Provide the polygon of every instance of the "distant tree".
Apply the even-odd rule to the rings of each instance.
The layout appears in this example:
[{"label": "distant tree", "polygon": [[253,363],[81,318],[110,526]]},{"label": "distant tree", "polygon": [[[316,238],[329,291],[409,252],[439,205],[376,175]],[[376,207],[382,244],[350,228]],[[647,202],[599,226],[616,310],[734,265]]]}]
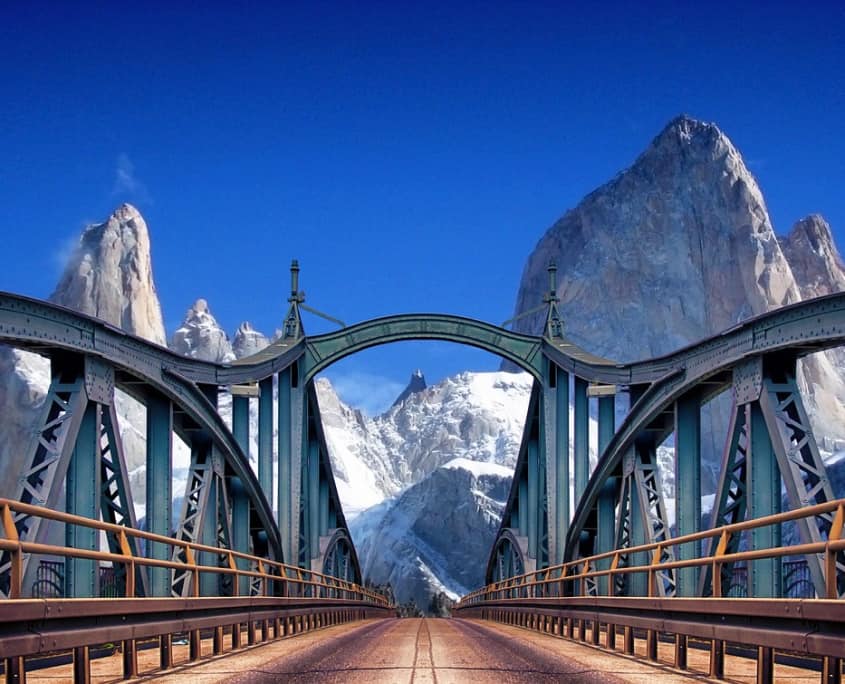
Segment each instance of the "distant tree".
[{"label": "distant tree", "polygon": [[428,615],[435,617],[451,617],[451,609],[455,602],[444,592],[439,592],[432,596],[428,609]]}]

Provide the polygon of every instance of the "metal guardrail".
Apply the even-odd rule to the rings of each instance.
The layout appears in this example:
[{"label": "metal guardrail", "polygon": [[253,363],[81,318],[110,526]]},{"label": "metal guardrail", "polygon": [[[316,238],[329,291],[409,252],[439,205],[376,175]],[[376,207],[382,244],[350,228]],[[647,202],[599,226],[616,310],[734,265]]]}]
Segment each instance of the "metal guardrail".
[{"label": "metal guardrail", "polygon": [[[660,572],[682,568],[711,566],[711,596],[719,597],[723,596],[722,567],[727,564],[746,563],[768,559],[802,555],[823,554],[825,559],[826,598],[837,598],[837,571],[836,556],[845,549],[845,540],[842,535],[845,518],[845,498],[761,518],[723,526],[658,542],[613,550],[505,579],[479,589],[463,597],[458,605],[470,605],[480,601],[508,598],[537,598],[541,597],[596,594],[589,589],[602,577],[612,578],[645,573],[648,577],[648,596],[659,596],[657,584]],[[804,518],[811,518],[823,514],[834,514],[828,541],[726,553],[730,536],[758,528],[780,524]],[[664,549],[702,540],[719,538],[713,556],[664,562]],[[650,563],[628,566],[623,561],[638,556],[651,557]],[[613,596],[615,582],[608,581],[606,594]]]},{"label": "metal guardrail", "polygon": [[[367,602],[377,606],[390,607],[387,599],[382,595],[345,580],[306,569],[232,550],[190,542],[5,499],[0,498],[0,526],[4,534],[0,541],[0,550],[10,551],[11,561],[10,599],[23,598],[23,554],[30,554],[108,562],[125,569],[125,597],[136,597],[135,577],[138,567],[157,567],[190,572],[191,578],[191,590],[194,597],[200,597],[200,575],[206,573],[233,577],[232,590],[237,597],[241,577],[261,583],[260,594],[264,596],[341,598]],[[85,527],[116,535],[121,553],[76,549],[19,540],[14,520],[15,512],[73,525]],[[185,561],[156,559],[133,555],[128,540],[129,536],[181,550]],[[196,557],[201,553],[212,554],[216,557],[225,558],[226,566],[199,565]],[[239,567],[238,561],[258,569],[254,570]]]},{"label": "metal guardrail", "polygon": [[[774,682],[774,659],[776,649],[822,659],[822,683],[842,682],[842,660],[845,655],[845,601],[837,598],[837,579],[842,567],[837,565],[837,556],[845,547],[842,534],[845,523],[845,499],[678,537],[662,542],[610,551],[499,581],[466,595],[452,608],[455,615],[488,619],[588,641],[597,646],[604,632],[606,649],[615,650],[617,633],[623,633],[623,651],[634,656],[636,636],[645,637],[647,659],[657,661],[657,641],[662,634],[673,634],[675,643],[674,667],[687,670],[687,651],[690,639],[706,640],[710,648],[709,676],[720,679],[724,677],[726,642],[757,648],[757,682]],[[756,561],[808,554],[824,554],[826,598],[723,598],[724,594],[748,593],[748,566]],[[730,536],[758,528],[822,514],[831,515],[833,520],[828,541],[726,553]],[[709,568],[712,598],[660,597],[658,582],[665,571],[688,567]],[[717,540],[713,556],[664,562],[664,548],[707,539]],[[647,597],[614,596],[616,577],[647,574]],[[786,592],[807,591],[807,583],[798,562],[787,560]],[[734,565],[730,586],[722,587],[722,568],[727,564]],[[639,555],[650,562],[625,565]]]},{"label": "metal guardrail", "polygon": [[[9,552],[11,563],[8,599],[0,599],[0,661],[4,662],[6,682],[26,682],[26,658],[61,651],[73,651],[73,682],[90,682],[90,648],[106,643],[121,643],[124,679],[138,676],[137,642],[143,639],[158,638],[161,669],[173,667],[173,637],[178,634],[188,635],[190,661],[201,657],[201,630],[212,634],[214,655],[224,652],[224,635],[231,635],[231,649],[351,620],[391,615],[393,609],[385,597],[352,582],[241,552],[193,543],[0,498],[0,549]],[[23,598],[23,554],[93,561],[113,579],[122,568],[122,581],[105,588],[112,594],[119,585],[125,595],[112,598],[55,598],[65,564],[51,560],[35,582],[49,598]],[[120,553],[69,548],[19,540],[13,514],[24,513],[67,524],[92,528],[117,537]],[[141,597],[136,595],[136,572],[148,568],[162,568],[190,573],[191,597]],[[181,556],[184,560],[163,560],[132,555],[129,537],[170,546],[172,559]],[[200,576],[208,573],[229,579],[230,596],[201,596]],[[199,564],[196,559],[205,552],[222,562],[221,567]],[[241,583],[250,587],[249,594],[238,595]]]}]

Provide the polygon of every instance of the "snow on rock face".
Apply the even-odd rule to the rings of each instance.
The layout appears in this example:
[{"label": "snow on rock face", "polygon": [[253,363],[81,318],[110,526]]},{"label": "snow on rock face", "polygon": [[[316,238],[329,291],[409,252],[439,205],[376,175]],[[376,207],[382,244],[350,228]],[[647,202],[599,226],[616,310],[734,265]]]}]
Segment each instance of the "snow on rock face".
[{"label": "snow on rock face", "polygon": [[423,374],[421,370],[417,369],[412,374],[408,384],[401,394],[397,397],[392,406],[397,406],[406,400],[411,395],[426,389],[427,385]]},{"label": "snow on rock face", "polygon": [[244,321],[238,328],[235,334],[232,349],[235,356],[238,359],[254,355],[269,345],[269,341],[267,337],[260,332],[254,329],[248,321]]},{"label": "snow on rock face", "polygon": [[341,403],[327,379],[319,378],[316,384],[322,419],[337,482],[342,495],[345,513],[349,516],[401,491],[420,480],[442,465],[457,457],[514,467],[526,416],[532,381],[529,374],[494,373],[464,373],[412,394],[380,416],[371,418]]},{"label": "snow on rock face", "polygon": [[219,325],[209,309],[207,301],[199,298],[188,311],[182,324],[175,332],[171,340],[170,347],[173,351],[183,355],[202,360],[223,363],[234,361],[236,359],[227,335]]},{"label": "snow on rock face", "polygon": [[437,469],[403,492],[387,510],[377,510],[363,514],[352,522],[352,531],[365,577],[378,584],[390,583],[400,604],[412,600],[423,610],[427,609],[433,596],[442,590],[454,599],[483,583],[487,555],[495,537],[510,487],[511,472],[494,464],[504,472],[476,474],[473,468],[453,467]]},{"label": "snow on rock face", "polygon": [[[425,611],[432,597],[442,590],[453,597],[479,585],[508,494],[522,438],[533,381],[529,374],[466,372],[412,394],[382,415],[372,419],[340,402],[327,379],[316,381],[320,409],[338,490],[366,578],[377,583],[391,582],[400,603],[412,599]],[[596,422],[590,421],[590,444],[597,444]],[[592,464],[596,462],[595,450],[590,453]]]}]

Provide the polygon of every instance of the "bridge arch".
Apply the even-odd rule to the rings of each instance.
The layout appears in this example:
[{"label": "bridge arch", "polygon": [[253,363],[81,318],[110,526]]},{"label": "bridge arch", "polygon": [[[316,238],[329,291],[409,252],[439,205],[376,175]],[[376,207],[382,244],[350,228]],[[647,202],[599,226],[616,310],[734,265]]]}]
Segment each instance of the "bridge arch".
[{"label": "bridge arch", "polygon": [[542,380],[542,338],[512,332],[494,325],[469,318],[443,314],[406,314],[374,319],[353,325],[331,333],[306,338],[303,375],[306,382],[331,365],[350,355],[369,348],[393,342],[411,340],[435,340],[453,342],[470,346],[498,355],[530,373],[536,380]]}]

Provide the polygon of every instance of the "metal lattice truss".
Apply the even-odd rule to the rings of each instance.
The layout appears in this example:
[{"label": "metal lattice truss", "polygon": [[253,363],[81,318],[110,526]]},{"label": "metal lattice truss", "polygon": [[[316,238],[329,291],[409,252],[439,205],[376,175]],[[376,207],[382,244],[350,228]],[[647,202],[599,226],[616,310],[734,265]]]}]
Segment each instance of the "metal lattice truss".
[{"label": "metal lattice truss", "polygon": [[[653,445],[640,444],[625,458],[616,525],[616,548],[624,549],[643,544],[658,544],[656,555],[652,562],[657,566],[654,576],[654,586],[647,590],[661,597],[671,597],[675,595],[676,583],[674,570],[660,567],[664,563],[675,561],[674,548],[660,545],[671,537],[664,499]],[[614,584],[614,594],[625,595],[632,591],[623,575],[617,575]],[[619,554],[613,569],[627,567],[632,563],[628,554]],[[589,595],[598,595],[598,584],[594,581],[587,586]]]},{"label": "metal lattice truss", "polygon": [[[790,508],[795,509],[833,501],[835,497],[806,412],[796,380],[794,362],[779,370],[778,376],[767,373],[763,381],[763,389],[759,401],[772,441],[777,461],[785,486]],[[803,543],[813,543],[827,540],[830,536],[834,520],[833,512],[799,520],[798,528]],[[823,555],[807,556],[808,565],[818,596],[826,596]],[[839,580],[836,590],[837,599],[845,595],[845,554],[841,552],[835,557]]]},{"label": "metal lattice truss", "polygon": [[[125,459],[114,406],[114,375],[110,368],[97,359],[86,357],[83,364],[69,364],[54,374],[34,432],[25,469],[19,477],[16,499],[24,503],[55,509],[62,507],[63,486],[85,413],[92,410],[94,415],[101,486],[99,508],[104,522],[133,528],[137,527]],[[44,543],[49,532],[40,517],[19,513],[13,518],[19,540]],[[135,541],[110,532],[105,538],[112,553],[122,553],[125,543],[133,555],[140,553]],[[9,552],[4,551],[0,556],[0,596],[8,596],[11,565]],[[136,589],[141,596],[146,595],[146,574],[139,571],[136,576]],[[125,568],[119,564],[114,567],[119,592],[125,587]],[[26,575],[29,558],[26,554],[23,561],[23,574]]]},{"label": "metal lattice truss", "polygon": [[[198,443],[192,446],[190,467],[179,525],[176,534],[177,539],[185,542],[206,544],[220,549],[221,553],[215,554],[215,561],[218,567],[227,567],[230,557],[222,551],[233,549],[232,515],[231,500],[225,475],[225,465],[210,444]],[[196,584],[197,576],[193,570],[173,570],[170,588],[174,597],[186,597],[199,595],[200,589]],[[172,561],[196,565],[197,559],[189,556],[184,547],[175,547]],[[227,575],[214,592],[220,595],[229,595],[233,593],[232,584]],[[260,588],[251,584],[250,592],[260,593]]]},{"label": "metal lattice truss", "polygon": [[[712,514],[711,528],[742,522],[747,518],[747,470],[748,462],[747,457],[750,446],[749,419],[750,405],[738,407],[735,402],[732,409],[726,445],[722,457],[719,482]],[[723,540],[713,539],[709,555],[716,554],[718,546],[721,542],[720,553],[734,553],[739,549],[740,535],[731,535]],[[707,565],[701,574],[698,594],[703,596],[710,593],[712,568]],[[722,586],[729,587],[733,571],[733,564],[725,563],[721,569]]]}]

